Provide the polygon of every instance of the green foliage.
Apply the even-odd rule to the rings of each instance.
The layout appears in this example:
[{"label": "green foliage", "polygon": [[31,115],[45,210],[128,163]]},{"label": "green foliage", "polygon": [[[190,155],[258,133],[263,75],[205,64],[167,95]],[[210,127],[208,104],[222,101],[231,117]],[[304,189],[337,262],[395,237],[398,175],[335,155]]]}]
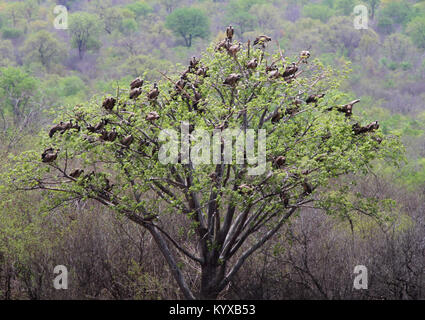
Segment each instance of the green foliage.
[{"label": "green foliage", "polygon": [[3,39],[16,39],[22,36],[23,32],[19,29],[6,27],[2,29],[2,35]]},{"label": "green foliage", "polygon": [[60,43],[53,34],[44,30],[42,30],[30,35],[26,40],[24,44],[23,51],[26,55],[26,59],[30,61],[38,61],[42,64],[47,67],[53,62],[58,62],[62,57],[63,59],[64,52],[61,47]]},{"label": "green foliage", "polygon": [[304,5],[302,12],[303,12],[303,16],[319,20],[323,22],[327,22],[331,17],[335,15],[334,11],[328,7],[320,4],[310,4],[305,6]]},{"label": "green foliage", "polygon": [[176,36],[181,36],[184,40],[187,47],[190,47],[192,44],[192,40],[197,37],[204,38],[208,37],[209,33],[209,22],[208,18],[202,10],[194,8],[179,8],[172,12],[166,19],[166,27],[173,31]]},{"label": "green foliage", "polygon": [[389,33],[393,32],[396,25],[405,25],[413,18],[414,12],[410,3],[405,1],[391,1],[384,6],[380,11],[378,17],[378,28],[384,32]]},{"label": "green foliage", "polygon": [[127,8],[133,12],[138,17],[144,17],[151,13],[153,10],[153,9],[150,5],[145,2],[141,1],[137,1],[127,5],[126,8]]},{"label": "green foliage", "polygon": [[[4,68],[0,68],[0,97],[1,105],[0,112],[3,114],[12,114],[16,122],[23,118],[27,112],[31,112],[28,108],[30,97],[36,93],[37,82],[36,79],[27,74],[22,68],[6,67]],[[16,103],[22,101],[22,103]]]},{"label": "green foliage", "polygon": [[424,49],[425,47],[425,15],[421,16],[418,16],[408,23],[406,30],[407,33],[411,38],[416,45],[418,47]]},{"label": "green foliage", "polygon": [[101,28],[101,24],[100,19],[96,15],[84,12],[77,12],[70,15],[69,18],[69,30],[71,37],[71,44],[73,48],[77,48],[79,52],[80,59],[82,59],[86,51],[91,50],[95,50],[101,47],[101,43],[98,38]]}]

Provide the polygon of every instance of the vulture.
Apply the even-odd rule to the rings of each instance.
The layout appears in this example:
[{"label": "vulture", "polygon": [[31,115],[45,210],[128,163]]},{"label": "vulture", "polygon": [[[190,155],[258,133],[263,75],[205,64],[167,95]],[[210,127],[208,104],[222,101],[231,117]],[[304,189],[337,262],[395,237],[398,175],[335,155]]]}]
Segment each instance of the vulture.
[{"label": "vulture", "polygon": [[285,165],[286,161],[286,157],[284,156],[279,156],[275,158],[273,163],[277,168],[281,168]]},{"label": "vulture", "polygon": [[302,52],[301,50],[300,57],[300,62],[308,63],[307,62],[307,60],[310,56],[311,55],[309,51],[305,50],[303,50]]},{"label": "vulture", "polygon": [[183,77],[182,75],[179,80],[175,83],[175,89],[177,92],[181,92],[184,87],[185,87],[186,83],[186,82]]},{"label": "vulture", "polygon": [[70,176],[74,178],[79,178],[84,171],[83,169],[76,169],[72,171],[69,175]]},{"label": "vulture", "polygon": [[252,70],[257,68],[258,64],[258,60],[255,58],[251,60],[247,63],[247,68]]},{"label": "vulture", "polygon": [[197,59],[194,55],[190,61],[189,66],[189,70],[193,69],[194,70],[195,70],[197,66],[200,61],[200,59]]},{"label": "vulture", "polygon": [[284,76],[285,78],[293,75],[298,71],[298,68],[295,63],[293,63],[289,66],[287,66],[287,67],[283,74],[283,78]]},{"label": "vulture", "polygon": [[209,177],[213,182],[217,182],[217,176],[216,172],[212,172],[209,176]]},{"label": "vulture", "polygon": [[115,127],[114,127],[111,132],[108,133],[107,140],[111,142],[115,141],[116,137],[117,139],[118,134]]},{"label": "vulture", "polygon": [[157,112],[153,111],[151,112],[149,112],[146,117],[146,120],[150,121],[154,121],[160,118],[159,114]]},{"label": "vulture", "polygon": [[108,122],[108,121],[109,120],[103,119],[93,127],[94,132],[98,132],[101,131]]},{"label": "vulture", "polygon": [[277,123],[281,120],[282,116],[282,115],[278,110],[273,116],[271,119],[271,121],[273,124]]},{"label": "vulture", "polygon": [[307,181],[307,179],[304,179],[303,183],[302,181],[302,185],[304,190],[304,194],[307,195],[311,194],[313,192],[313,188],[312,187]]},{"label": "vulture", "polygon": [[267,61],[266,64],[266,71],[265,69],[266,73],[272,72],[271,71],[279,69],[273,64],[275,63],[273,63],[269,66],[267,66]]},{"label": "vulture", "polygon": [[311,95],[306,99],[306,103],[309,104],[313,103],[317,103],[319,99],[324,97],[326,95],[324,94],[319,94],[317,95]]},{"label": "vulture", "polygon": [[137,88],[141,88],[143,86],[144,80],[139,77],[137,77],[137,78],[133,80],[130,84],[130,89],[132,90]]},{"label": "vulture", "polygon": [[359,126],[358,122],[353,125],[353,130],[356,135],[368,132],[371,132],[376,130],[379,129],[379,125],[378,121],[375,121],[364,127]]},{"label": "vulture", "polygon": [[116,103],[116,99],[112,97],[109,97],[107,98],[103,101],[102,106],[107,110],[112,110]]},{"label": "vulture", "polygon": [[129,135],[125,137],[121,140],[121,144],[127,147],[130,146],[134,139],[132,135]]},{"label": "vulture", "polygon": [[228,49],[228,53],[235,58],[236,58],[236,55],[239,50],[240,52],[241,47],[241,43],[240,42],[237,44],[235,44],[229,47]]},{"label": "vulture", "polygon": [[210,69],[207,67],[200,67],[197,72],[196,74],[199,76],[206,77],[207,77],[207,71]]},{"label": "vulture", "polygon": [[281,75],[278,69],[277,68],[275,69],[270,71],[269,74],[269,78],[272,79],[276,79],[281,76]]},{"label": "vulture", "polygon": [[247,195],[252,194],[253,190],[254,192],[254,187],[251,186],[246,184],[243,184],[238,187],[238,190],[241,195],[242,194]]},{"label": "vulture", "polygon": [[54,134],[58,131],[62,131],[64,128],[64,123],[61,121],[60,123],[52,127],[49,132],[49,137],[52,138]]},{"label": "vulture", "polygon": [[264,49],[265,47],[265,43],[270,42],[272,40],[271,37],[269,37],[265,35],[260,35],[262,36],[257,37],[254,42],[254,46],[258,44],[262,46]]},{"label": "vulture", "polygon": [[232,73],[225,79],[224,84],[234,87],[238,81],[242,78],[242,76],[238,74]]},{"label": "vulture", "polygon": [[299,107],[297,106],[293,107],[288,107],[285,111],[285,115],[293,116],[294,115],[299,111]]},{"label": "vulture", "polygon": [[42,155],[42,162],[47,163],[49,163],[54,161],[57,159],[58,151],[59,151],[58,149],[55,153],[52,148],[49,148],[44,151]]},{"label": "vulture", "polygon": [[232,26],[230,24],[228,28],[227,26],[226,33],[227,38],[230,42],[232,39],[234,34],[234,30]]},{"label": "vulture", "polygon": [[157,83],[154,83],[154,87],[153,88],[147,95],[148,99],[150,100],[154,100],[158,97],[159,93],[159,89],[158,88]]},{"label": "vulture", "polygon": [[140,88],[135,88],[130,91],[130,96],[129,94],[130,99],[135,99],[141,95],[142,91],[142,89]]},{"label": "vulture", "polygon": [[109,134],[107,130],[103,129],[98,133],[100,133],[100,137],[98,138],[102,141],[108,141],[108,134]]},{"label": "vulture", "polygon": [[346,117],[350,117],[352,116],[352,112],[353,106],[361,100],[357,99],[341,107],[339,107],[336,109],[340,112],[345,113]]},{"label": "vulture", "polygon": [[283,201],[285,209],[287,206],[288,208],[289,202],[289,196],[285,193],[287,192],[281,192],[280,195],[281,200]]},{"label": "vulture", "polygon": [[224,39],[222,40],[216,45],[215,50],[216,51],[221,51],[223,48],[228,49],[230,47],[230,43],[228,39]]},{"label": "vulture", "polygon": [[43,160],[43,158],[44,158],[46,154],[51,153],[55,150],[54,149],[50,147],[50,148],[45,149],[42,154],[41,156]]},{"label": "vulture", "polygon": [[294,105],[298,107],[302,104],[303,104],[303,101],[301,99],[297,98],[295,98],[293,102]]},{"label": "vulture", "polygon": [[[202,98],[202,96],[200,92],[196,90],[195,86],[193,85],[192,84],[192,88],[194,95],[194,101],[192,105],[193,108],[197,111],[198,111],[198,106],[199,102]],[[201,111],[200,109],[199,111]]]}]

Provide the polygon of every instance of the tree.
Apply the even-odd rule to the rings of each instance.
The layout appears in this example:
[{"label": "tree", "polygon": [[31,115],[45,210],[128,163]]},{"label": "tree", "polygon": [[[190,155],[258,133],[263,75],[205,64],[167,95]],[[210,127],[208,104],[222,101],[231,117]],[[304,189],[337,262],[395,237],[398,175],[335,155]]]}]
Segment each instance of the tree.
[{"label": "tree", "polygon": [[318,4],[310,4],[303,7],[302,12],[304,16],[309,17],[313,19],[317,19],[323,22],[327,22],[334,14],[334,10],[324,5]]},{"label": "tree", "polygon": [[71,43],[72,47],[78,49],[80,59],[82,59],[86,51],[98,49],[102,45],[98,39],[100,33],[101,25],[100,21],[97,15],[91,14],[84,12],[77,12],[69,16],[69,30],[71,37]]},{"label": "tree", "polygon": [[4,122],[6,115],[11,114],[13,118],[15,127],[30,113],[31,101],[37,86],[36,84],[36,80],[20,68],[8,67],[0,69],[0,99],[2,107],[0,111]]},{"label": "tree", "polygon": [[[76,107],[60,117],[62,134],[56,133],[49,139],[47,127],[39,146],[13,159],[13,170],[8,170],[0,179],[8,190],[42,190],[48,194],[46,201],[53,201],[45,210],[77,201],[95,201],[146,229],[158,246],[185,298],[215,299],[230,283],[249,257],[280,231],[283,225],[296,217],[296,212],[305,207],[316,207],[341,216],[349,216],[357,212],[379,217],[380,203],[373,199],[364,199],[349,191],[350,185],[338,178],[349,173],[360,174],[367,171],[377,159],[397,160],[401,149],[396,138],[381,135],[376,122],[364,126],[346,102],[347,97],[337,89],[341,80],[337,72],[315,60],[305,64],[297,57],[283,57],[280,50],[272,55],[260,48],[243,48],[232,57],[226,52],[215,51],[211,45],[199,61],[193,59],[183,75],[166,75],[157,84],[135,81],[129,98],[127,89],[119,89],[115,97],[107,96],[101,103],[94,101]],[[193,270],[200,270],[200,282],[189,285],[185,272],[192,279],[198,279]],[[254,58],[259,62],[255,72],[245,66]],[[168,223],[170,217],[180,217],[179,223]],[[268,72],[273,60],[275,71]],[[74,129],[77,122],[80,130]]]},{"label": "tree", "polygon": [[180,36],[184,39],[186,47],[191,47],[193,39],[197,37],[206,38],[209,34],[209,21],[207,17],[202,10],[194,8],[179,8],[172,12],[166,19],[166,27],[172,31],[176,36]]},{"label": "tree", "polygon": [[371,14],[370,14],[372,19],[374,19],[375,15],[377,9],[380,4],[381,1],[379,0],[364,0],[369,6],[371,10]]},{"label": "tree", "polygon": [[425,23],[424,16],[419,16],[414,19],[408,23],[406,30],[407,33],[418,47],[421,48],[425,48]]},{"label": "tree", "polygon": [[26,53],[27,59],[39,61],[43,66],[48,67],[52,61],[53,62],[58,61],[63,53],[60,42],[55,38],[53,34],[44,30],[42,30],[33,34],[29,35],[24,44],[23,51]]}]

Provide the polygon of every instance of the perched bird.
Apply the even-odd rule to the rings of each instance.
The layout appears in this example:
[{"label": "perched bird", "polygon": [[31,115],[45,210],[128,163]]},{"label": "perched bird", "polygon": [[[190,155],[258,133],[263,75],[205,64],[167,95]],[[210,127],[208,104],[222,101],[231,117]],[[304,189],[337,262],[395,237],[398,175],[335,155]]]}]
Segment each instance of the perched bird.
[{"label": "perched bird", "polygon": [[61,121],[60,123],[52,127],[49,132],[49,137],[52,138],[57,131],[62,131],[64,128],[64,123]]},{"label": "perched bird", "polygon": [[129,135],[125,137],[121,140],[121,144],[127,147],[130,146],[134,139],[132,135]]},{"label": "perched bird", "polygon": [[281,75],[278,69],[277,68],[273,70],[272,70],[267,74],[269,74],[269,78],[272,79],[276,79],[281,76]]},{"label": "perched bird", "polygon": [[207,67],[200,67],[197,72],[196,74],[199,76],[205,77],[209,76],[207,74],[207,71],[210,69]]},{"label": "perched bird", "polygon": [[324,97],[326,95],[324,94],[318,94],[316,95],[311,95],[306,99],[306,103],[309,104],[313,103],[317,103],[319,99]]},{"label": "perched bird", "polygon": [[153,111],[151,112],[149,112],[146,117],[146,120],[150,121],[154,121],[160,118],[159,114],[157,112]]},{"label": "perched bird", "polygon": [[135,99],[140,96],[142,92],[142,88],[135,88],[131,90],[129,95],[130,99]]},{"label": "perched bird", "polygon": [[258,62],[257,58],[254,58],[247,63],[247,68],[252,70],[257,68],[258,64]]},{"label": "perched bird", "polygon": [[100,135],[99,140],[102,141],[108,141],[108,134],[109,134],[107,130],[103,129],[101,131],[100,129],[100,133],[99,131]]},{"label": "perched bird", "polygon": [[228,28],[227,26],[226,33],[227,39],[231,41],[233,37],[234,33],[234,30],[232,26],[230,24]]},{"label": "perched bird", "polygon": [[185,86],[186,84],[186,82],[182,75],[179,80],[175,83],[174,87],[177,92],[180,93]]},{"label": "perched bird", "polygon": [[281,120],[282,116],[282,115],[278,110],[273,116],[271,119],[271,121],[273,124],[277,123]]},{"label": "perched bird", "polygon": [[274,63],[273,63],[269,66],[267,65],[267,61],[266,63],[266,70],[265,68],[266,73],[268,73],[275,70],[278,70],[277,65],[276,67]]},{"label": "perched bird", "polygon": [[130,89],[132,89],[139,88],[143,86],[144,80],[139,77],[137,77],[137,78],[133,80],[130,84]]},{"label": "perched bird", "polygon": [[108,120],[107,119],[103,119],[93,127],[95,133],[96,132],[100,132],[108,122]]},{"label": "perched bird", "polygon": [[303,183],[302,181],[302,185],[304,190],[304,194],[307,195],[311,194],[313,192],[313,188],[312,187],[307,181],[307,179],[304,179]]},{"label": "perched bird", "polygon": [[379,125],[378,121],[375,121],[366,126],[362,127],[357,123],[356,122],[353,126],[353,130],[356,135],[368,132],[371,132],[376,130],[379,129]]},{"label": "perched bird", "polygon": [[72,171],[69,175],[71,177],[75,178],[79,178],[84,171],[83,169],[76,169]]},{"label": "perched bird", "polygon": [[107,140],[111,142],[115,141],[116,137],[117,139],[118,134],[115,127],[114,127],[111,132],[108,133]]},{"label": "perched bird", "polygon": [[241,195],[242,194],[247,195],[252,194],[253,190],[254,192],[254,187],[250,185],[244,184],[243,184],[238,187],[238,190]]},{"label": "perched bird", "polygon": [[106,97],[102,104],[103,108],[105,108],[107,110],[112,110],[116,103],[116,99],[112,97],[108,97],[107,99]]},{"label": "perched bird", "polygon": [[307,63],[307,61],[310,56],[311,55],[309,51],[305,50],[303,50],[302,52],[301,50],[300,56],[300,60],[299,62]]},{"label": "perched bird", "polygon": [[216,172],[211,172],[213,173],[209,174],[209,178],[214,182],[217,182],[217,176]]},{"label": "perched bird", "polygon": [[154,100],[158,97],[159,93],[159,89],[158,88],[157,83],[154,83],[154,87],[153,88],[147,95],[148,99],[150,100]]},{"label": "perched bird", "polygon": [[189,64],[189,70],[196,70],[197,66],[200,61],[200,59],[198,59],[194,56],[193,56],[190,61]]},{"label": "perched bird", "polygon": [[284,192],[284,191],[280,193],[280,197],[284,204],[285,209],[287,206],[288,208],[289,202],[289,197],[286,192]]},{"label": "perched bird", "polygon": [[285,165],[286,161],[286,157],[284,156],[279,156],[275,158],[273,163],[277,168],[281,168]]},{"label": "perched bird", "polygon": [[241,47],[241,43],[240,42],[237,44],[235,44],[231,46],[228,48],[228,52],[232,57],[236,58],[237,52],[240,51]]},{"label": "perched bird", "polygon": [[352,112],[353,106],[361,100],[357,99],[341,107],[339,107],[336,109],[340,112],[345,113],[346,117],[350,117],[352,116]]},{"label": "perched bird", "polygon": [[53,152],[55,150],[51,147],[50,147],[46,149],[45,149],[42,154],[41,156],[43,160],[43,158],[44,158],[46,154]]},{"label": "perched bird", "polygon": [[271,41],[272,40],[271,37],[269,37],[265,35],[260,35],[262,36],[257,37],[254,42],[254,46],[258,44],[262,46],[264,49],[266,43]]},{"label": "perched bird", "polygon": [[225,79],[224,84],[234,87],[238,81],[242,78],[242,76],[238,74],[232,73]]},{"label": "perched bird", "polygon": [[228,48],[229,50],[230,45],[230,41],[228,39],[224,39],[222,40],[218,43],[217,44],[215,48],[215,51],[221,51],[223,48],[227,50]]},{"label": "perched bird", "polygon": [[286,78],[287,77],[294,75],[298,70],[298,68],[295,63],[290,64],[292,65],[287,66],[287,67],[282,76]]},{"label": "perched bird", "polygon": [[59,151],[58,149],[55,153],[52,148],[49,148],[44,151],[42,155],[42,162],[47,163],[49,163],[54,161],[57,159],[58,151]]}]

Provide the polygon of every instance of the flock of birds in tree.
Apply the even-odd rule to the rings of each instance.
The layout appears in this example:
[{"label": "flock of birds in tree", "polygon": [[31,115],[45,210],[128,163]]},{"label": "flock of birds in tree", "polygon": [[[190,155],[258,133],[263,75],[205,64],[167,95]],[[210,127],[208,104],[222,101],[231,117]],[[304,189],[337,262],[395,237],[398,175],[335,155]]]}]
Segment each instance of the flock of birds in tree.
[{"label": "flock of birds in tree", "polygon": [[[186,102],[191,110],[202,112],[199,105],[203,98],[198,90],[203,78],[208,77],[208,67],[203,66],[198,58],[192,57],[187,68],[180,76],[179,80],[174,83],[174,90],[171,94],[171,98],[176,100],[179,95]],[[127,149],[133,142],[135,138],[130,134],[121,136],[114,126],[109,132],[106,128],[110,120],[104,118],[94,125],[86,124],[86,130],[92,134],[98,134],[98,141],[114,142],[118,137],[120,146]],[[273,63],[268,66],[266,60],[266,72],[270,81],[280,78],[287,82],[291,82],[300,74],[299,69],[300,63],[306,63],[310,56],[310,52],[306,50],[300,53],[299,62],[289,64],[281,70]],[[297,113],[303,103],[310,104],[316,104],[326,95],[322,93],[309,95],[304,101],[298,98],[293,101],[292,106],[287,108],[283,114],[279,111],[275,112],[269,120],[276,125],[284,116],[291,116]],[[242,47],[242,43],[233,43],[234,30],[230,25],[226,30],[226,37],[215,46],[216,51],[226,50],[229,56],[237,60],[238,53]],[[61,122],[50,129],[49,134],[50,139],[57,133],[62,134],[69,130],[81,131],[81,126],[77,123],[70,122]],[[144,80],[138,77],[130,83],[129,98],[134,100],[142,95]],[[353,133],[357,135],[374,131],[380,127],[376,121],[366,126],[361,126],[357,123],[353,125]],[[50,148],[43,151],[41,158],[42,162],[47,163],[54,162],[57,158],[59,149]],[[353,106],[360,101],[358,99],[342,106],[328,108],[329,111],[333,109],[343,113],[349,118],[353,113]],[[232,73],[224,79],[223,84],[235,88],[242,77],[242,74]],[[149,103],[155,103],[160,93],[157,83],[154,83],[152,89],[145,93]],[[113,97],[106,97],[101,106],[108,112],[112,112],[118,101]],[[272,40],[270,36],[262,35],[254,40],[253,45],[265,49],[267,44]],[[245,64],[246,69],[252,72],[259,66],[258,58],[253,58]],[[273,161],[273,165],[279,168],[283,168],[287,159],[283,156],[278,156]],[[155,110],[146,114],[146,120],[153,123],[161,117]],[[254,188],[245,184],[238,187],[241,194],[250,194]],[[77,180],[85,170],[77,168],[67,175]],[[306,194],[310,194],[313,188],[304,180],[302,184]],[[188,75],[193,74],[197,76],[195,81],[190,81]],[[112,188],[105,177],[106,185],[104,190]],[[91,142],[96,140],[90,135],[85,137]],[[217,128],[226,128],[226,120],[222,125]],[[289,200],[283,196],[285,204]],[[91,177],[93,172],[85,176]],[[250,45],[248,40],[248,53]],[[380,143],[380,138],[375,138]],[[189,130],[193,130],[192,124]],[[209,177],[214,180],[213,176]]]}]

